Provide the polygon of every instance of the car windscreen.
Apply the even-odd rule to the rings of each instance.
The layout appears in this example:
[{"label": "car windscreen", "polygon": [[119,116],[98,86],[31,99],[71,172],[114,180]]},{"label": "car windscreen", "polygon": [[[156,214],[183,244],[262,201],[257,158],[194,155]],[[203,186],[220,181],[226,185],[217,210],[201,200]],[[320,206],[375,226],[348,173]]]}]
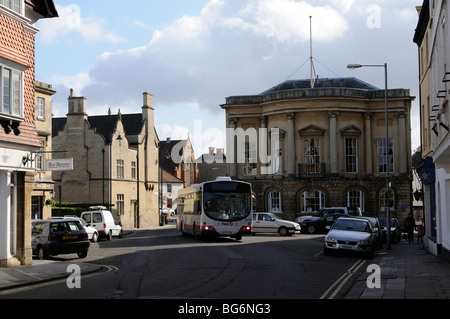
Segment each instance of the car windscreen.
[{"label": "car windscreen", "polygon": [[368,231],[368,223],[365,221],[359,220],[355,220],[339,219],[334,223],[333,228],[335,230],[340,230],[357,231],[364,232]]},{"label": "car windscreen", "polygon": [[212,183],[208,183],[204,184],[203,195],[203,199],[204,211],[207,216],[215,220],[222,221],[235,221],[245,219],[251,212],[251,189],[250,185],[244,183],[230,182],[216,182]]}]

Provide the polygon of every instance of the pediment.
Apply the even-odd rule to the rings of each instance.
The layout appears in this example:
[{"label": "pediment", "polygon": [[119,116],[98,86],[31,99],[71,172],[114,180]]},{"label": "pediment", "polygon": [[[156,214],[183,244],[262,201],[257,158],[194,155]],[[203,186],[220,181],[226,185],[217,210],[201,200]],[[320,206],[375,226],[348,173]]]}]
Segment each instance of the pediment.
[{"label": "pediment", "polygon": [[300,135],[301,136],[324,136],[326,131],[326,129],[324,129],[315,125],[310,125],[306,127],[298,131],[298,132]]},{"label": "pediment", "polygon": [[361,136],[362,132],[361,131],[357,126],[353,125],[350,125],[340,129],[340,132],[342,136],[357,137]]}]

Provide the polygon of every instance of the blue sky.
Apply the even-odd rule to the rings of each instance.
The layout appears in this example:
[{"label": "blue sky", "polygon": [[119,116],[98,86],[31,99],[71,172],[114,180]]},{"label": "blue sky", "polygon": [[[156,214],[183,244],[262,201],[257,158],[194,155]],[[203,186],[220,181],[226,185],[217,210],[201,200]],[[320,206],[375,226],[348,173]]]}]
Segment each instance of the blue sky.
[{"label": "blue sky", "polygon": [[[109,108],[115,113],[120,109],[122,113],[141,113],[143,91],[154,94],[155,123],[160,138],[184,139],[189,131],[197,156],[209,147],[224,147],[225,113],[220,107],[228,96],[258,94],[289,78],[300,79],[309,77],[309,65],[299,68],[309,57],[309,16],[313,15],[314,52],[316,72],[321,78],[354,76],[379,87],[384,87],[382,70],[361,69],[353,72],[346,69],[347,63],[380,64],[387,62],[389,66],[389,88],[411,88],[411,95],[418,97],[417,47],[412,41],[418,18],[415,6],[421,5],[422,0],[325,0],[311,1],[277,0],[169,0],[162,1],[132,0],[126,2],[115,0],[54,0],[61,18],[42,20],[36,25],[40,30],[36,39],[36,79],[52,84],[57,92],[53,99],[54,116],[65,116],[70,87],[75,89],[75,95],[87,97],[87,111],[89,115],[106,114]],[[418,147],[418,105],[413,106],[413,147]]]}]

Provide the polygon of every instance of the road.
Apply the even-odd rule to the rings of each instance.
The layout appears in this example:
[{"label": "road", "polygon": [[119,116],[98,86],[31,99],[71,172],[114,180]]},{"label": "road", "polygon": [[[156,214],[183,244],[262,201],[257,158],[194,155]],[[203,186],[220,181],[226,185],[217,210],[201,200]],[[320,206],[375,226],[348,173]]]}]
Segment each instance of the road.
[{"label": "road", "polygon": [[356,277],[351,275],[352,270],[366,271],[363,265],[368,262],[355,255],[331,256],[324,256],[322,252],[324,236],[299,234],[289,237],[281,237],[277,235],[261,235],[245,237],[241,241],[225,238],[209,240],[196,240],[190,237],[184,237],[173,227],[167,226],[163,228],[147,230],[132,230],[123,239],[104,240],[92,244],[87,259],[79,259],[74,255],[59,256],[52,261],[64,261],[68,264],[89,263],[104,265],[103,270],[81,278],[81,289],[68,289],[66,282],[60,281],[40,287],[31,286],[17,293],[5,296],[1,298],[42,299],[74,299],[78,298],[113,299],[240,299],[298,299],[341,298]]}]

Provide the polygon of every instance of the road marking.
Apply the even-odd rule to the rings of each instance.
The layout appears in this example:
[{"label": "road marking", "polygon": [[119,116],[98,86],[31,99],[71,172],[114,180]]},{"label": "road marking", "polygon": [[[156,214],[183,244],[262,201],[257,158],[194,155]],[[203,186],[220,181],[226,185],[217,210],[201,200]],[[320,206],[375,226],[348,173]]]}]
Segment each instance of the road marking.
[{"label": "road marking", "polygon": [[341,276],[320,298],[321,299],[334,299],[335,297],[343,287],[348,280],[353,276],[365,262],[366,261],[360,259]]},{"label": "road marking", "polygon": [[[63,278],[59,279],[51,280],[36,284],[31,283],[28,285],[15,288],[0,290],[0,296],[5,295],[13,294],[26,291],[45,287],[58,284],[66,283],[67,279],[68,278]],[[106,273],[108,273],[112,271],[118,271],[118,268],[114,266],[110,265],[100,265],[101,267],[106,268]],[[83,275],[83,279],[88,278],[98,274],[97,273],[97,272],[93,273]]]}]

